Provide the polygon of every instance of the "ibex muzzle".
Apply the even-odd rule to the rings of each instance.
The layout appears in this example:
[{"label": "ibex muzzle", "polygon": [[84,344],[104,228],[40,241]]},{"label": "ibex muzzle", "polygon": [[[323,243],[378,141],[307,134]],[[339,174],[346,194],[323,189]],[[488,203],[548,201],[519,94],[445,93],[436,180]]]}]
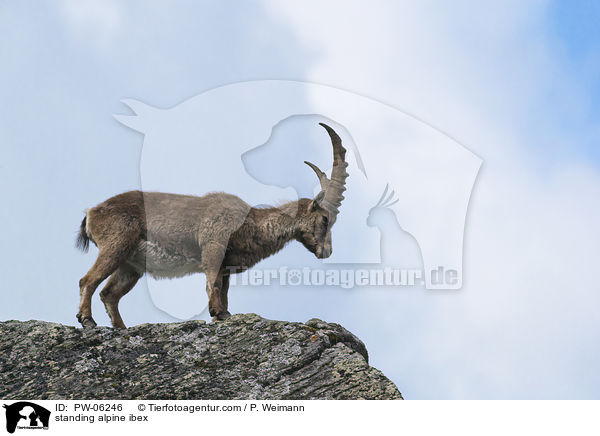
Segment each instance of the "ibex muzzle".
[{"label": "ibex muzzle", "polygon": [[115,196],[87,211],[80,228],[77,244],[83,251],[87,250],[90,240],[99,247],[98,259],[80,282],[80,304],[77,318],[85,328],[96,326],[91,314],[91,296],[103,280],[110,278],[100,294],[114,328],[125,328],[118,309],[118,301],[132,289],[142,275],[147,272],[155,277],[170,278],[203,272],[207,279],[206,291],[209,297],[209,311],[214,321],[229,318],[227,294],[230,274],[244,271],[263,259],[279,251],[290,241],[298,240],[319,259],[329,257],[332,252],[331,228],[335,222],[342,202],[347,177],[345,156],[346,152],[339,137],[331,127],[320,123],[327,130],[333,145],[333,167],[330,179],[314,164],[306,162],[316,173],[321,184],[321,192],[313,199],[300,199],[278,207],[264,208],[251,207],[238,197],[225,193],[211,193],[201,197],[151,192],[131,191]]}]

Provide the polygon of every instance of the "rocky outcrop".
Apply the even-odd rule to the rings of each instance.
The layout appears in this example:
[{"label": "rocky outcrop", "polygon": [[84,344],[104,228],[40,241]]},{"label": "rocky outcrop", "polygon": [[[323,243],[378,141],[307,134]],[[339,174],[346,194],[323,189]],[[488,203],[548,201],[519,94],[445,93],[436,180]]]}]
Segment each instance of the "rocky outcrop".
[{"label": "rocky outcrop", "polygon": [[203,320],[166,324],[145,324],[123,330],[102,327],[86,330],[64,325],[39,321],[9,321],[0,323],[0,398],[9,399],[402,399],[395,385],[378,370],[369,366],[367,351],[362,341],[341,326],[314,319],[304,323],[267,320],[253,314],[235,315],[226,321],[207,324]]}]

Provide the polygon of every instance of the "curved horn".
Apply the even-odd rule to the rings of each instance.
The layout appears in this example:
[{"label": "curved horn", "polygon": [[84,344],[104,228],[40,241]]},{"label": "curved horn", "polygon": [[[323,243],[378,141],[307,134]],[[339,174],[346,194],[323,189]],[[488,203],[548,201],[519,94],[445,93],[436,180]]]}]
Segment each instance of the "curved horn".
[{"label": "curved horn", "polygon": [[304,161],[304,163],[311,167],[316,174],[319,179],[321,187],[322,190],[326,190],[329,183],[329,180],[324,172],[320,170],[317,166],[308,161]]},{"label": "curved horn", "polygon": [[332,173],[321,204],[328,211],[335,216],[339,213],[339,208],[344,198],[343,193],[346,189],[345,185],[345,181],[348,176],[345,168],[349,165],[345,160],[346,149],[342,145],[341,139],[333,129],[324,123],[318,123],[327,130],[332,142],[334,159]]}]

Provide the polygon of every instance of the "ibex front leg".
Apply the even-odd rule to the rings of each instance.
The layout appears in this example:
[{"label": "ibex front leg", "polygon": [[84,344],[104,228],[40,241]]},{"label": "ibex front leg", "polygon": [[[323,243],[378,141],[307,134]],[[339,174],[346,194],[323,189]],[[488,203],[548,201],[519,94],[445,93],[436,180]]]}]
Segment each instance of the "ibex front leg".
[{"label": "ibex front leg", "polygon": [[225,318],[223,319],[230,317],[231,315],[228,310],[228,296],[229,282],[230,276],[226,272],[223,276],[222,280],[222,284],[220,292],[221,298],[221,302],[225,310]]},{"label": "ibex front leg", "polygon": [[224,279],[224,272],[221,267],[225,251],[223,246],[216,244],[203,247],[202,256],[203,268],[205,272],[207,281],[206,285],[206,289],[209,299],[209,312],[213,321],[228,319],[231,315],[227,310],[227,299],[223,297],[223,285],[228,286],[228,279]]}]

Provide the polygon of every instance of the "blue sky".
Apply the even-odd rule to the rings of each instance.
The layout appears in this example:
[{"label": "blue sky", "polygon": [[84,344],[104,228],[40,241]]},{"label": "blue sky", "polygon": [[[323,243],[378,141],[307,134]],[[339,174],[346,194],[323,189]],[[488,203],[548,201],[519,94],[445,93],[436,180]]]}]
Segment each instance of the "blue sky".
[{"label": "blue sky", "polygon": [[[119,100],[134,97],[158,107],[171,107],[206,90],[229,83],[263,79],[303,80],[334,86],[374,98],[419,117],[464,144],[485,161],[472,198],[465,234],[465,287],[457,293],[356,290],[341,292],[305,289],[287,293],[276,289],[231,290],[236,312],[256,312],[268,318],[304,321],[315,316],[347,326],[366,342],[373,364],[394,380],[407,398],[598,398],[599,366],[596,279],[593,275],[598,259],[598,217],[600,114],[600,8],[595,2],[457,2],[451,8],[444,2],[376,2],[364,7],[355,2],[303,2],[301,7],[288,2],[181,2],[169,3],[90,1],[52,2],[0,1],[0,151],[0,179],[5,207],[0,210],[0,277],[0,319],[40,319],[74,325],[78,299],[77,282],[93,262],[93,252],[84,256],[74,249],[74,238],[84,210],[119,192],[140,187],[139,161],[144,137],[118,123],[111,115],[129,112]],[[153,305],[143,280],[120,304],[127,325],[174,320]],[[93,311],[97,322],[108,326],[108,319],[96,294]],[[304,260],[304,248],[291,245],[284,255]]]},{"label": "blue sky", "polygon": [[572,128],[591,129],[589,141],[583,147],[588,156],[597,162],[600,158],[598,145],[600,138],[600,130],[594,120],[597,120],[600,109],[600,55],[598,48],[600,41],[600,30],[597,24],[597,20],[600,15],[600,5],[593,1],[582,1],[575,3],[563,1],[552,3],[549,9],[549,17],[551,33],[556,39],[556,51],[570,72],[577,80],[589,99],[586,103],[587,110],[585,114],[579,118],[579,124]]},{"label": "blue sky", "polygon": [[568,55],[575,66],[587,61],[598,62],[597,44],[600,38],[600,30],[597,25],[597,19],[600,12],[600,5],[596,2],[588,0],[583,0],[574,5],[572,2],[554,2],[550,4],[549,13],[552,29],[556,34],[562,44],[567,50]]}]

